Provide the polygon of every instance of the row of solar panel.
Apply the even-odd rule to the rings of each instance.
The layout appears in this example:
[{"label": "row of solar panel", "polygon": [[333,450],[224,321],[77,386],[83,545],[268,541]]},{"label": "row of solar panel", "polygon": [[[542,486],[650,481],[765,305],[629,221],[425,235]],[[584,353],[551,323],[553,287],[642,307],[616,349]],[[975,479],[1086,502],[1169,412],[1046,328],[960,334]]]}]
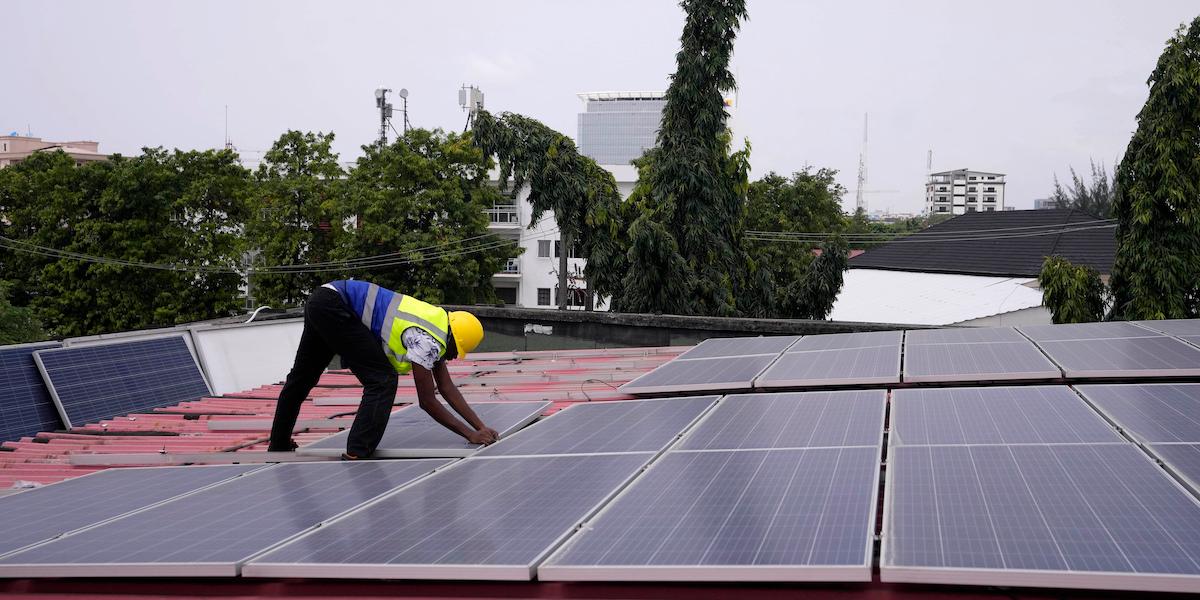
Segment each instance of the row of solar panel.
[{"label": "row of solar panel", "polygon": [[55,342],[0,347],[0,442],[98,421],[121,415],[175,404],[209,395],[211,390],[184,335],[172,334],[159,337],[67,347]]},{"label": "row of solar panel", "polygon": [[1119,322],[990,328],[890,331],[823,335],[709,339],[662,366],[622,386],[620,390],[634,395],[793,389],[835,386],[864,386],[885,384],[1014,381],[1053,381],[1118,378],[1200,377],[1200,320],[1130,322]]},{"label": "row of solar panel", "polygon": [[[866,581],[870,579],[886,391],[866,390],[611,402],[573,406],[451,466],[443,460],[305,464],[187,471],[195,488],[235,475],[235,479],[161,502],[177,490],[161,484],[150,508],[139,510],[125,491],[157,482],[103,481],[135,471],[108,471],[0,500],[0,524],[18,534],[4,551],[37,544],[0,560],[0,576],[209,575],[493,579],[750,580]],[[1184,591],[1200,586],[1200,503],[1066,386],[897,390],[893,394],[881,572],[884,580]],[[1175,414],[1200,414],[1200,385],[1082,386],[1084,396],[1141,441],[1200,442],[1200,425]],[[173,481],[170,468],[141,471]],[[53,541],[37,543],[73,529],[79,530]]]}]

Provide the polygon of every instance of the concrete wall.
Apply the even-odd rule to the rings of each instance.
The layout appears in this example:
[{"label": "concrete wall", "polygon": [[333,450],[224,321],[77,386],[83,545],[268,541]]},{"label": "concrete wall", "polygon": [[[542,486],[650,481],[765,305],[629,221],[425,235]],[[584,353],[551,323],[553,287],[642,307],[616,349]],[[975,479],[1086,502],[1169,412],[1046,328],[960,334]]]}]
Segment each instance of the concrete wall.
[{"label": "concrete wall", "polygon": [[506,307],[471,306],[445,308],[471,311],[479,317],[485,328],[485,338],[477,352],[595,348],[642,347],[682,345],[693,345],[707,338],[770,335],[804,335],[842,332],[929,328],[925,325],[910,325],[799,320],[743,319],[665,315],[546,310]]}]

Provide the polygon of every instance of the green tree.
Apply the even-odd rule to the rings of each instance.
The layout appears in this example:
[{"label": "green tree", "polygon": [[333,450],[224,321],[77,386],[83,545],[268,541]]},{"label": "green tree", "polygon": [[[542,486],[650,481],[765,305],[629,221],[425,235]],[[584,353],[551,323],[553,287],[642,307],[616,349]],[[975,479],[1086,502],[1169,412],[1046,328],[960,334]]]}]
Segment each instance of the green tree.
[{"label": "green tree", "polygon": [[341,275],[365,279],[434,303],[468,304],[495,301],[491,278],[509,258],[517,256],[519,249],[516,244],[489,235],[485,210],[502,201],[501,193],[487,182],[488,160],[466,135],[413,128],[390,146],[369,145],[349,175],[345,193],[340,201],[339,214],[357,223],[341,236],[331,258],[338,260],[385,255],[382,259],[351,263],[364,266],[347,269]]},{"label": "green tree", "polygon": [[[8,170],[2,183],[8,234],[20,242],[21,252],[9,252],[5,259],[6,277],[12,279],[39,318],[57,336],[72,336],[151,327],[227,315],[237,306],[239,276],[231,271],[241,253],[239,230],[245,211],[244,204],[248,175],[229,151],[185,152],[148,149],[133,159],[115,155],[111,160],[78,166],[62,152],[35,155]],[[129,262],[153,264],[155,268],[132,266]],[[103,258],[80,259],[79,254]]]},{"label": "green tree", "polygon": [[1046,259],[1039,275],[1039,284],[1043,292],[1043,304],[1051,311],[1053,323],[1070,323],[1093,322],[1102,320],[1105,312],[1107,291],[1098,272],[1088,266],[1077,266],[1062,257],[1052,256]]},{"label": "green tree", "polygon": [[[304,265],[308,263],[327,262],[342,226],[335,222],[337,198],[344,174],[331,147],[335,135],[290,130],[281,136],[267,153],[255,174],[256,195],[246,230],[250,244],[257,252],[256,263],[271,266]],[[293,306],[303,301],[311,289],[322,284],[328,278],[327,274],[297,268],[294,272],[278,272],[253,274],[251,284],[256,303],[277,306]]]},{"label": "green tree", "polygon": [[682,0],[686,17],[674,73],[667,91],[656,147],[646,154],[640,172],[645,179],[646,196],[637,203],[646,209],[637,218],[644,222],[653,219],[657,225],[631,228],[631,234],[651,236],[671,235],[675,244],[659,239],[632,240],[629,264],[640,266],[664,257],[639,254],[643,250],[654,253],[676,248],[687,269],[686,277],[640,275],[646,286],[628,290],[628,305],[644,310],[669,308],[648,303],[655,298],[686,298],[685,313],[732,316],[738,314],[737,298],[747,273],[748,260],[741,246],[741,214],[746,192],[749,148],[732,154],[724,96],[737,85],[728,67],[740,22],[747,16],[744,0]]},{"label": "green tree", "polygon": [[28,307],[17,307],[12,305],[9,300],[9,284],[0,282],[0,345],[16,344],[46,340],[47,336],[41,324],[34,315],[34,311]]},{"label": "green tree", "polygon": [[1149,80],[1149,98],[1137,117],[1138,127],[1117,170],[1116,185],[1117,250],[1111,282],[1114,296],[1113,315],[1120,319],[1200,318],[1200,231],[1200,47],[1200,16],[1187,28],[1182,26],[1168,42]]},{"label": "green tree", "polygon": [[1115,181],[1110,177],[1104,164],[1090,161],[1091,182],[1086,181],[1071,167],[1071,185],[1065,189],[1055,175],[1054,188],[1051,198],[1058,208],[1075,208],[1097,217],[1106,219],[1111,217],[1115,193]]},{"label": "green tree", "polygon": [[553,214],[562,239],[559,266],[559,307],[565,309],[567,301],[567,258],[569,248],[578,247],[588,260],[584,273],[590,293],[614,297],[614,308],[621,291],[621,279],[626,270],[621,201],[614,177],[591,159],[580,154],[573,141],[536,120],[519,114],[504,113],[497,117],[481,110],[475,121],[472,137],[487,156],[498,158],[500,189],[515,198],[527,183],[529,187],[528,200],[533,210],[531,228],[547,211]]}]

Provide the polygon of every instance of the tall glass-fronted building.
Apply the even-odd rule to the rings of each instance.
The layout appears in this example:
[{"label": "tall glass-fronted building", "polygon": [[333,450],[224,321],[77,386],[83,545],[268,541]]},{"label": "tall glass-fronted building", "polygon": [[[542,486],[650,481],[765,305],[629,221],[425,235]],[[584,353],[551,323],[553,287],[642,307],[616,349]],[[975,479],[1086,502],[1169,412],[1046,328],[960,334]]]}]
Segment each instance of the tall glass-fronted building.
[{"label": "tall glass-fronted building", "polygon": [[654,146],[665,103],[663,92],[592,92],[577,95],[586,103],[585,112],[578,114],[578,142],[581,153],[604,165],[626,165],[643,154],[645,150]]}]

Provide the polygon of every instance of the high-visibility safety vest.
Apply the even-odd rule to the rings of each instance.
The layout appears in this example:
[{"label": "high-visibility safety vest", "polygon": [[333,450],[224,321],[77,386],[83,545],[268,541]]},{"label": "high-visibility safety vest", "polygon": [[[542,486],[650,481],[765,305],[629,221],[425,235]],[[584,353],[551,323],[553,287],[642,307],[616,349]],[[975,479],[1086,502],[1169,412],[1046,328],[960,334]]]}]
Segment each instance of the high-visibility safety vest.
[{"label": "high-visibility safety vest", "polygon": [[439,359],[445,356],[449,334],[449,317],[447,311],[439,307],[367,282],[354,280],[341,280],[330,282],[351,309],[381,342],[385,355],[399,374],[408,374],[411,370],[411,364],[408,360],[402,337],[403,332],[411,327],[416,327],[430,334],[440,345]]}]

